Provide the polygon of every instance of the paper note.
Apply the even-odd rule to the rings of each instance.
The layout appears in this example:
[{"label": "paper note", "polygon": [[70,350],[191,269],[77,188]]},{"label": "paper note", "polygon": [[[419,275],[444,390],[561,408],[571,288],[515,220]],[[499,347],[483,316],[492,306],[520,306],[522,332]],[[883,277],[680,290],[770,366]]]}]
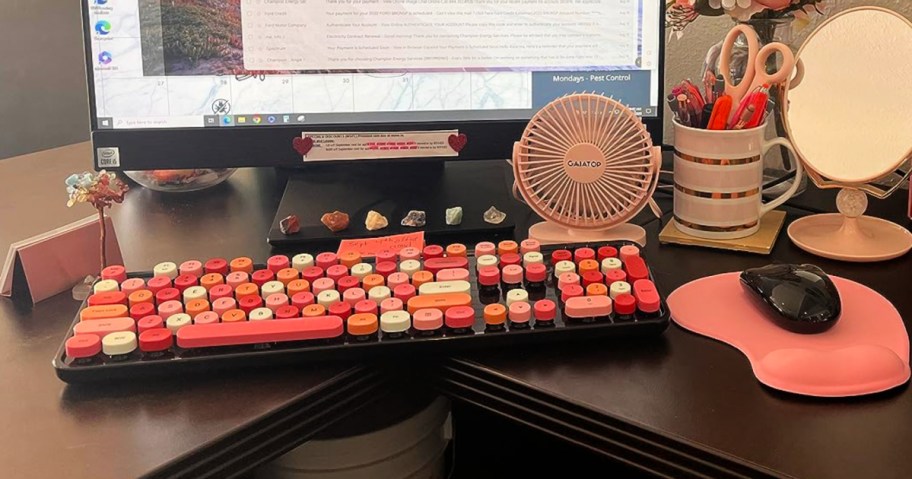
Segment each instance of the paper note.
[{"label": "paper note", "polygon": [[459,155],[449,144],[449,136],[458,134],[458,130],[442,130],[436,131],[386,132],[303,132],[302,137],[313,139],[313,146],[303,159],[307,161],[332,160],[382,159],[391,158],[440,157],[454,157]]},{"label": "paper note", "polygon": [[382,252],[398,252],[404,248],[411,247],[423,249],[424,245],[424,232],[411,233],[374,238],[354,239],[347,239],[341,241],[337,254],[340,255],[347,252],[354,251],[358,252],[363,257],[373,257]]}]

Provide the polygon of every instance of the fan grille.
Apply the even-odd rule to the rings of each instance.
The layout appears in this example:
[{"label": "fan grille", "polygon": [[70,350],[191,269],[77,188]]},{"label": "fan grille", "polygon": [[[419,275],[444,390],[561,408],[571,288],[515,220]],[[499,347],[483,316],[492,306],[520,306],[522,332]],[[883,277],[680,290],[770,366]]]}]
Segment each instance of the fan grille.
[{"label": "fan grille", "polygon": [[540,110],[530,121],[515,149],[513,166],[518,188],[530,207],[546,220],[574,229],[605,229],[631,219],[646,205],[657,177],[653,162],[651,137],[639,118],[623,104],[600,94],[571,94],[557,99]]}]

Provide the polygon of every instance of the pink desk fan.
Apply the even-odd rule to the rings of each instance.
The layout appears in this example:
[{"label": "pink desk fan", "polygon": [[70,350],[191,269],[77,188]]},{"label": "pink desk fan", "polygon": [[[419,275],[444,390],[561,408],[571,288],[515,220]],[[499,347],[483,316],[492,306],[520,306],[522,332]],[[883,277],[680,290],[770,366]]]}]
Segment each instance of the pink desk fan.
[{"label": "pink desk fan", "polygon": [[651,197],[658,183],[661,160],[661,149],[653,146],[649,133],[639,118],[625,105],[603,95],[582,93],[567,95],[548,104],[531,119],[520,140],[514,145],[512,166],[515,178],[514,196],[527,204],[546,221],[530,226],[529,237],[545,244],[555,244],[577,242],[627,240],[646,245],[646,232],[642,227],[627,223],[649,204],[657,216],[661,214]]}]

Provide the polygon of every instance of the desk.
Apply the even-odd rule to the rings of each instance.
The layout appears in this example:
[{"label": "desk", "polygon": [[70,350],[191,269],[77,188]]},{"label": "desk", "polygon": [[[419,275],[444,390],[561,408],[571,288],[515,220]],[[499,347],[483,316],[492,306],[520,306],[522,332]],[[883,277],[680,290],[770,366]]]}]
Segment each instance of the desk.
[{"label": "desk", "polygon": [[[736,350],[672,327],[659,339],[493,353],[475,353],[440,364],[435,381],[446,393],[656,474],[679,477],[702,476],[901,477],[912,468],[912,456],[906,453],[912,440],[912,396],[905,387],[873,398],[822,401],[785,395],[762,387],[752,378],[747,361]],[[329,364],[110,386],[69,387],[56,378],[49,362],[78,306],[65,293],[27,309],[0,298],[0,373],[5,385],[0,392],[0,461],[14,477],[122,478],[143,475],[217,476],[248,469],[294,446],[388,388],[388,377],[380,368],[346,364]],[[149,269],[164,258],[250,255],[265,259],[271,251],[264,238],[282,191],[283,177],[272,171],[240,170],[228,183],[203,192],[167,195],[137,188],[113,214],[128,269]],[[779,261],[818,263],[831,272],[870,285],[888,297],[907,316],[912,315],[912,296],[907,291],[911,257],[878,265],[847,265],[820,260],[795,249],[783,235],[771,258],[657,244],[659,222],[646,225],[652,240],[645,251],[665,293],[697,277]],[[0,162],[0,178],[16,177],[0,195],[0,250],[11,242],[91,214],[88,208],[66,210],[62,181],[71,172],[89,167],[89,148],[84,144]],[[871,201],[874,212],[898,218],[905,199],[898,196],[886,202]],[[831,194],[811,191],[796,202],[831,209]],[[519,218],[522,233],[532,217]],[[666,211],[671,207],[667,195],[662,202]]]}]

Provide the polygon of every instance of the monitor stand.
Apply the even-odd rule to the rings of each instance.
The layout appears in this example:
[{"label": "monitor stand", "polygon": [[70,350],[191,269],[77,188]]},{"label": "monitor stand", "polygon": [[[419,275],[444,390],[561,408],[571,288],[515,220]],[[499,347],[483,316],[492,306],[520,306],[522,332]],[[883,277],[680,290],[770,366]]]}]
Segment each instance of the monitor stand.
[{"label": "monitor stand", "polygon": [[[511,195],[512,175],[506,161],[390,161],[353,163],[322,163],[308,164],[291,172],[285,191],[268,235],[268,243],[278,248],[306,246],[335,249],[341,239],[375,237],[423,231],[427,242],[442,244],[454,242],[470,243],[512,238],[516,220],[517,202]],[[350,214],[350,226],[344,231],[333,233],[320,222],[322,214],[337,210]],[[390,226],[377,231],[367,231],[364,220],[370,210],[375,210],[387,217]],[[427,212],[427,224],[422,228],[400,226],[401,219],[412,209]],[[301,227],[297,234],[285,235],[280,231],[279,222],[292,213],[298,217]],[[508,214],[506,220],[497,226],[483,221],[483,214],[491,205]],[[450,227],[445,221],[445,209],[461,205],[464,213],[462,224]]]}]

